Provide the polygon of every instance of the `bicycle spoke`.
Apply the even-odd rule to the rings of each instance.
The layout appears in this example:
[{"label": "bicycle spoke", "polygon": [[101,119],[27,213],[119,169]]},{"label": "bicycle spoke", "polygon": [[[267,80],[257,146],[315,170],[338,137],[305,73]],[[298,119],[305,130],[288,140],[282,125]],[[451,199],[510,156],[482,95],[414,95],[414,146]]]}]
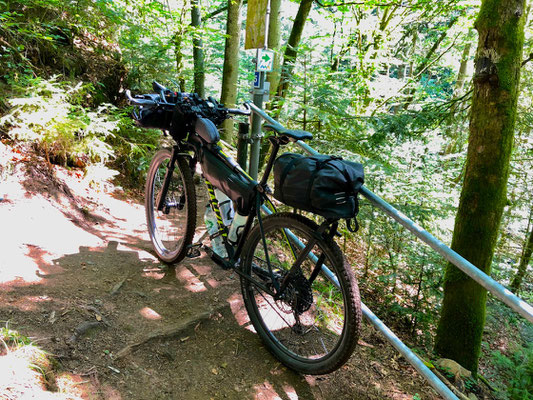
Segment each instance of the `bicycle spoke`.
[{"label": "bicycle spoke", "polygon": [[[252,291],[255,298],[255,305],[257,312],[268,331],[283,348],[294,356],[312,360],[319,359],[329,354],[338,344],[342,330],[337,328],[344,325],[344,305],[340,291],[329,295],[323,293],[332,289],[324,283],[328,278],[323,275],[321,266],[325,264],[334,265],[320,244],[314,240],[313,246],[308,246],[310,234],[291,230],[291,240],[287,240],[287,228],[265,229],[265,238],[256,244],[251,272],[265,282],[275,279],[279,282],[286,280],[286,287],[275,299],[254,287]],[[295,271],[293,265],[307,245],[310,251],[318,256],[314,263],[307,258],[301,258],[301,266]],[[273,277],[265,267],[268,260],[276,273]],[[296,250],[294,236],[301,243],[300,248]],[[334,302],[338,297],[339,303]]]}]

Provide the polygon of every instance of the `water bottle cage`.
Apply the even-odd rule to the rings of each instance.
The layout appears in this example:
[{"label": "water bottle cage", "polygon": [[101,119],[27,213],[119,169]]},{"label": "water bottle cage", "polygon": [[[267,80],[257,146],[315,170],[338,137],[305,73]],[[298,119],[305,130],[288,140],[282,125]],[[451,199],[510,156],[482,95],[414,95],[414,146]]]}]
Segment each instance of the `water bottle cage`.
[{"label": "water bottle cage", "polygon": [[212,240],[224,234],[225,233],[227,233],[227,228],[226,228],[219,230],[213,234],[209,236],[211,240]]},{"label": "water bottle cage", "polygon": [[244,225],[240,225],[242,226],[238,226],[236,230],[236,237],[237,237],[235,242],[232,241],[228,235],[228,241],[231,245],[235,245],[234,246],[238,244],[242,233],[243,228],[244,230]]}]

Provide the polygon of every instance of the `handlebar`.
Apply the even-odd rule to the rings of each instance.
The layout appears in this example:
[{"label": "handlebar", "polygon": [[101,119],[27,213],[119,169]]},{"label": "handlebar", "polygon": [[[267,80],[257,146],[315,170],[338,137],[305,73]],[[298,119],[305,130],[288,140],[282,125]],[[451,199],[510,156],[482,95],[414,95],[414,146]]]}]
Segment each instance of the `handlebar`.
[{"label": "handlebar", "polygon": [[[184,114],[207,118],[211,120],[217,125],[227,118],[227,114],[240,115],[250,115],[251,111],[248,105],[244,103],[245,109],[227,108],[220,104],[212,96],[205,99],[200,98],[196,93],[188,93],[174,92],[155,81],[152,84],[153,90],[159,93],[144,94],[132,96],[130,90],[126,90],[126,97],[131,105],[138,106],[141,110],[153,108],[162,107],[172,112],[177,109]],[[140,115],[143,113],[134,113]]]},{"label": "handlebar", "polygon": [[132,115],[140,127],[161,129],[181,139],[183,132],[192,132],[195,128],[195,123],[199,117],[208,119],[218,126],[231,115],[251,115],[250,105],[244,104],[245,109],[227,108],[211,97],[203,100],[197,93],[187,93],[175,92],[154,81],[152,86],[155,93],[144,94],[132,96],[130,90],[126,90],[126,97],[129,103],[135,106]]},{"label": "handlebar", "polygon": [[[126,90],[126,96],[128,100],[131,105],[144,106],[155,106],[158,104],[158,100],[159,96],[151,94],[137,96],[133,97],[130,90]],[[148,99],[145,97],[149,97]]]}]

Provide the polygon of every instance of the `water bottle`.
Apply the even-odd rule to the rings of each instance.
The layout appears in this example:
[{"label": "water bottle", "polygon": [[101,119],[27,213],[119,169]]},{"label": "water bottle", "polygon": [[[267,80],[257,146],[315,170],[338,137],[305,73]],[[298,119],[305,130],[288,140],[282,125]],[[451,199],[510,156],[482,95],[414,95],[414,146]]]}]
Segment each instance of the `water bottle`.
[{"label": "water bottle", "polygon": [[[204,216],[204,220],[207,231],[210,236],[218,232],[218,228],[217,219],[215,214],[211,208],[209,204],[207,204],[206,209]],[[223,240],[222,236],[219,235],[211,239],[211,246],[213,251],[218,255],[223,258],[228,256]]]},{"label": "water bottle", "polygon": [[240,214],[237,211],[229,229],[228,237],[228,241],[233,245],[234,245],[238,242],[241,231],[245,224],[248,217],[249,216],[244,216]]},{"label": "water bottle", "polygon": [[228,196],[218,189],[214,190],[218,203],[220,212],[225,226],[229,226],[233,219],[234,215],[233,202]]}]

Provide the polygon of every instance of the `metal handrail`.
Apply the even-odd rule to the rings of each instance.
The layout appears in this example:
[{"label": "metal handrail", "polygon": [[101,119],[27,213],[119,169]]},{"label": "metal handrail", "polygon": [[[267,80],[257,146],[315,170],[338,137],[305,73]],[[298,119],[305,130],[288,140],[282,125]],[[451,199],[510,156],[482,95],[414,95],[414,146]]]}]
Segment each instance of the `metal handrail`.
[{"label": "metal handrail", "polygon": [[[369,202],[379,208],[448,260],[502,301],[529,321],[533,323],[533,307],[497,282],[443,243],[395,208],[375,194],[363,186],[360,192]],[[420,358],[407,347],[367,306],[362,304],[363,314],[385,337],[428,381],[445,399],[457,399],[454,393],[424,364]],[[252,103],[248,103],[253,112],[272,124],[282,128],[282,125]],[[304,142],[298,141],[297,144],[304,150],[310,154],[316,155],[320,153]]]}]

